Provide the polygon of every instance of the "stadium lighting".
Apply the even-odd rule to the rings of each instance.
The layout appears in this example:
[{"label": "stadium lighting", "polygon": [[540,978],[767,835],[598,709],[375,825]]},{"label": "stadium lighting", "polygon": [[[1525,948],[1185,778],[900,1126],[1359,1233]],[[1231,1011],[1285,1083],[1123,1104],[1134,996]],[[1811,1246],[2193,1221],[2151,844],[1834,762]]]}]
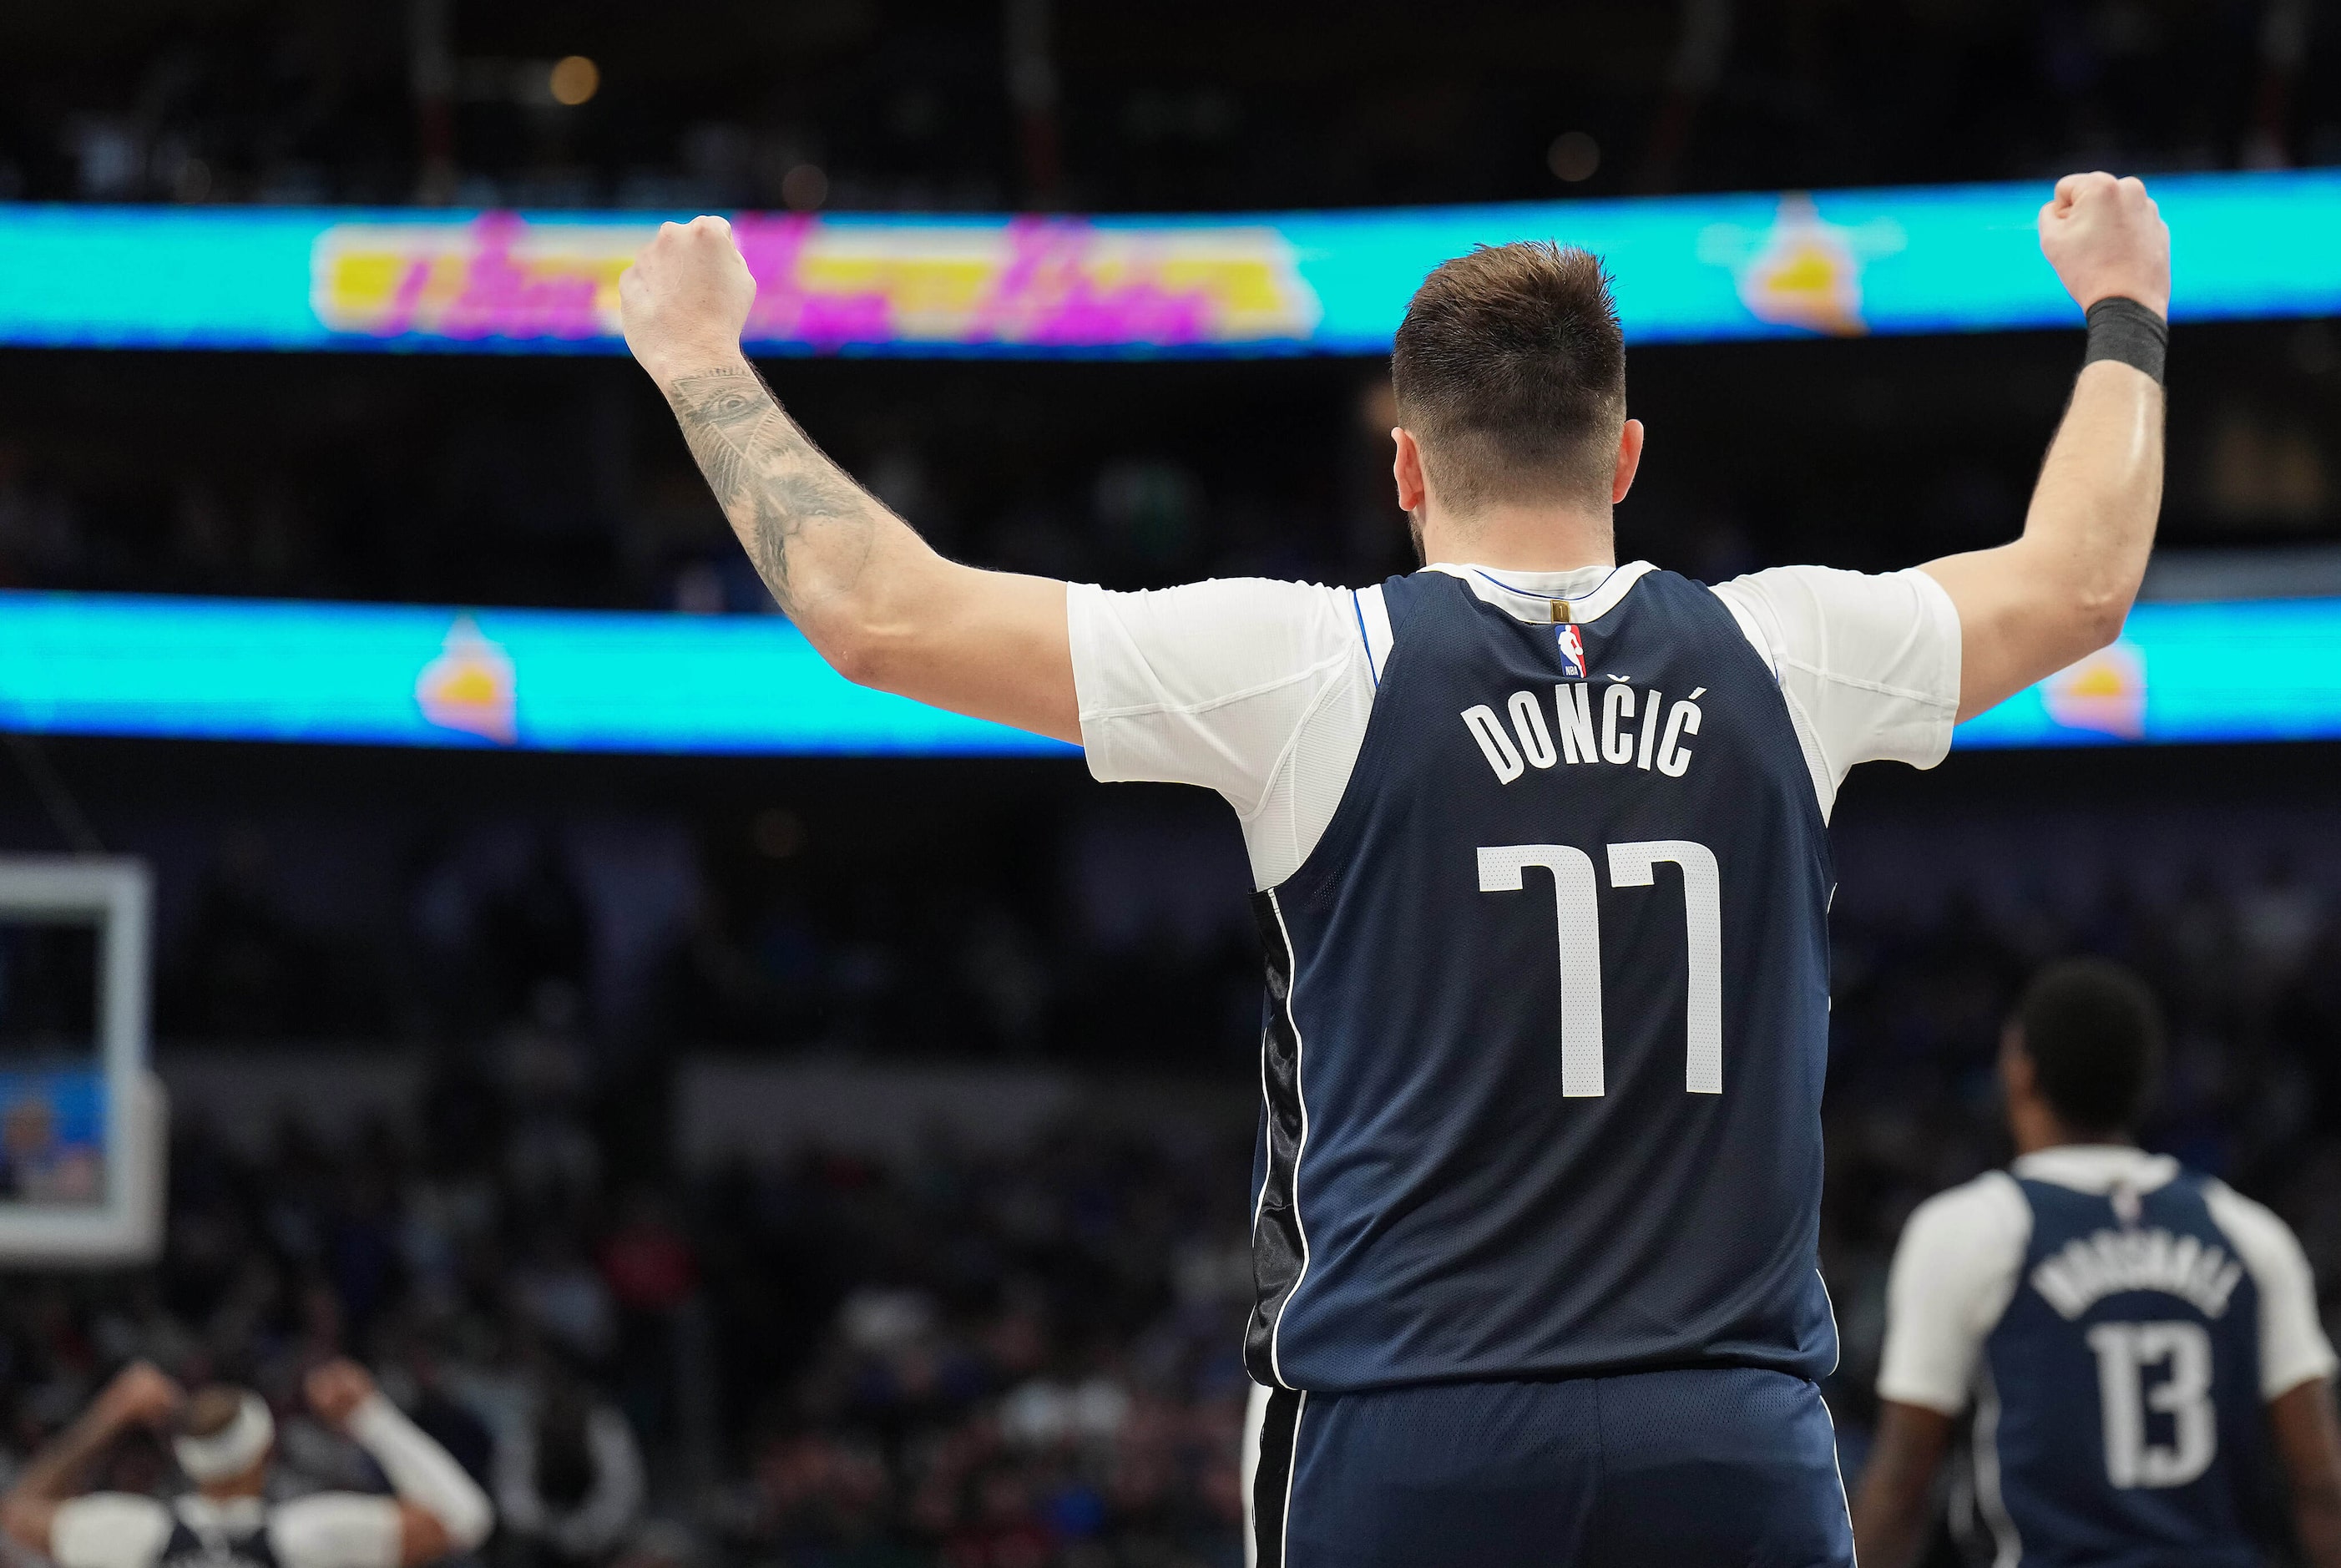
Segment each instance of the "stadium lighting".
[{"label": "stadium lighting", "polygon": [[572,55],[560,59],[551,68],[548,84],[550,94],[555,102],[567,106],[582,105],[596,95],[601,81],[598,65],[589,57]]}]

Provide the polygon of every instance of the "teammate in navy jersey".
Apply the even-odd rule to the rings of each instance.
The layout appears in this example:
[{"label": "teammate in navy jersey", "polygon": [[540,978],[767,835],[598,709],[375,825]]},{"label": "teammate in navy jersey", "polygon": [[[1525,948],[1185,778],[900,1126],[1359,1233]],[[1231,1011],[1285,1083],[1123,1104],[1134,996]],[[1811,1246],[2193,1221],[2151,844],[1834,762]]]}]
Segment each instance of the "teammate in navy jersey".
[{"label": "teammate in navy jersey", "polygon": [[1854,1514],[1864,1563],[1902,1568],[1931,1515],[1933,1484],[1958,1414],[1975,1403],[1973,1499],[1998,1568],[2250,1568],[2265,1559],[2254,1534],[2271,1437],[2289,1490],[2296,1538],[2310,1568],[2341,1568],[2341,1448],[2330,1384],[2336,1359],[2319,1323],[2314,1281],[2297,1242],[2276,1216],[2216,1181],[2137,1148],[2129,1134],[2148,1096],[2161,1034],[2154,1001],[2135,977],[2109,964],[2078,960],[2048,968],[2028,988],[2003,1038],[1999,1072],[2018,1155],[2013,1165],[1938,1195],[1912,1214],[1892,1267],[1878,1433]]},{"label": "teammate in navy jersey", "polygon": [[[335,1359],[310,1370],[304,1389],[314,1417],[355,1442],[380,1469],[395,1494],[312,1490],[287,1496],[275,1461],[276,1426],[268,1403],[252,1390],[217,1383],[188,1394],[151,1363],[136,1361],[117,1373],[82,1416],[30,1457],[0,1500],[0,1530],[17,1550],[15,1557],[67,1568],[417,1568],[477,1552],[493,1527],[493,1510],[485,1493],[450,1453],[379,1393],[370,1374],[354,1362]],[[81,1488],[119,1439],[141,1426],[170,1433],[169,1451],[192,1489],[166,1501],[144,1494]]]},{"label": "teammate in navy jersey", "polygon": [[1250,1446],[1254,1545],[1263,1563],[1846,1563],[1852,1538],[1817,1380],[1835,1361],[1835,1329],[1816,1267],[1827,1001],[1828,813],[1847,769],[1867,759],[1938,762],[1953,725],[2111,641],[2137,588],[2160,500],[2167,233],[2139,183],[2091,174],[2063,180],[2039,215],[2042,248],[2089,321],[2089,351],[2016,542],[1881,577],[1797,566],[1708,586],[1617,557],[1611,520],[1642,459],[1644,427],[1626,414],[1623,335],[1598,259],[1545,244],[1487,247],[1437,267],[1410,303],[1393,355],[1395,482],[1425,570],[1362,590],[1240,579],[1125,594],[948,563],[822,454],[781,410],[738,347],[755,287],[719,218],[665,226],[621,282],[626,333],[782,608],[850,679],[1082,744],[1095,776],[1200,784],[1236,807],[1251,863],[1268,973],[1253,1233],[1257,1298],[1243,1352],[1260,1393]]}]

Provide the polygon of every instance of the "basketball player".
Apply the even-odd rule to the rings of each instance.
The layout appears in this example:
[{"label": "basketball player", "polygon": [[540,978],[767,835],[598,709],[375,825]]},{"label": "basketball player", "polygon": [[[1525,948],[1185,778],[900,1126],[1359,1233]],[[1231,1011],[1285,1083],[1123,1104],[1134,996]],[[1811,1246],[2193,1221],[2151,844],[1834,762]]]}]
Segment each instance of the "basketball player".
[{"label": "basketball player", "polygon": [[[272,1504],[265,1499],[275,1436],[267,1403],[248,1389],[214,1385],[186,1398],[173,1381],[146,1363],[135,1363],[118,1374],[81,1418],[36,1455],[0,1503],[0,1529],[64,1568],[413,1568],[479,1547],[493,1518],[486,1495],[447,1453],[379,1393],[363,1367],[337,1360],[310,1373],[305,1392],[317,1416],[363,1446],[393,1484],[395,1497],[326,1491]],[[125,1433],[138,1425],[171,1431],[170,1449],[195,1490],[167,1503],[139,1494],[77,1492],[85,1472]]]},{"label": "basketball player", "polygon": [[1855,1515],[1864,1564],[1903,1568],[1929,1514],[1932,1484],[1956,1419],[1974,1396],[1976,1497],[2002,1568],[2083,1563],[2115,1568],[2249,1568],[2264,1560],[2246,1527],[2269,1433],[2287,1479],[2297,1537],[2311,1568],[2341,1568],[2341,1443],[2329,1381],[2336,1362],[2319,1323],[2314,1283],[2298,1243],[2277,1217],[2219,1183],[2137,1148],[2129,1135],[2149,1092],[2161,1033],[2153,999],[2132,975],[2109,964],[2084,961],[2053,965],[2033,982],[2004,1034],[1998,1068],[2018,1159],[1923,1204],[1908,1221],[1890,1275],[1880,1426]]},{"label": "basketball player", "polygon": [[1616,556],[1611,521],[1644,454],[1644,426],[1626,414],[1623,337],[1599,263],[1550,245],[1510,244],[1447,261],[1424,281],[1396,337],[1394,481],[1426,569],[1362,591],[1241,579],[1129,594],[951,564],[825,457],[779,408],[738,344],[756,288],[720,218],[665,225],[621,281],[625,331],[778,603],[833,666],[858,683],[1081,744],[1096,777],[1205,784],[1237,808],[1250,858],[1269,972],[1247,1366],[1265,1397],[1251,1493],[1263,1564],[1848,1563],[1852,1539],[1818,1379],[1835,1363],[1834,1323],[1816,1266],[1827,1011],[1828,812],[1847,769],[1868,758],[1938,761],[1954,724],[2105,644],[2117,633],[2144,569],[2161,491],[2167,232],[2140,184],[2091,174],[2062,181],[2038,217],[2044,249],[2089,320],[2089,349],[2017,541],[1884,577],[1794,567],[1710,587]]}]

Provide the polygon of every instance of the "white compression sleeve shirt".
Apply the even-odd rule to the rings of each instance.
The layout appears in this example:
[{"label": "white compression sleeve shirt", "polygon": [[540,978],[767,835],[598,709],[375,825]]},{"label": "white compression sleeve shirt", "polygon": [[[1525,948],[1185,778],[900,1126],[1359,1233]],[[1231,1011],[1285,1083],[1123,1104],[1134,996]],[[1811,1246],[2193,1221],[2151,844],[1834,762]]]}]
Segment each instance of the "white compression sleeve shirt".
[{"label": "white compression sleeve shirt", "polygon": [[[270,1548],[281,1568],[398,1568],[402,1556],[402,1525],[397,1503],[388,1497],[328,1491],[265,1509],[255,1498],[215,1503],[199,1497],[182,1499],[178,1506],[194,1523],[215,1523],[234,1531],[264,1524]],[[173,1529],[173,1508],[149,1496],[100,1493],[61,1503],[52,1525],[51,1555],[60,1568],[153,1568],[167,1545]]]},{"label": "white compression sleeve shirt", "polygon": [[[1068,592],[1068,617],[1084,748],[1096,778],[1198,784],[1223,794],[1241,820],[1256,886],[1275,886],[1299,868],[1323,833],[1346,786],[1370,717],[1380,658],[1388,654],[1386,621],[1378,624],[1379,593],[1260,579],[1228,579],[1130,594],[1075,584]],[[1814,567],[1754,573],[1713,590],[1778,680],[1825,816],[1848,770],[1868,759],[1932,766],[1947,751],[1957,704],[1960,627],[1942,587],[1917,570],[1878,576]],[[1557,574],[1487,573],[1472,566],[1433,566],[1463,579],[1483,600],[1525,618],[1535,595],[1581,599],[1615,592],[1649,567],[1638,564]]]},{"label": "white compression sleeve shirt", "polygon": [[161,1555],[172,1532],[172,1516],[164,1504],[152,1497],[117,1493],[94,1493],[62,1502],[56,1508],[51,1528],[50,1556],[62,1568],[149,1568]]},{"label": "white compression sleeve shirt", "polygon": [[347,1423],[350,1434],[376,1461],[402,1501],[423,1509],[440,1521],[455,1551],[470,1551],[485,1540],[493,1525],[493,1510],[487,1495],[445,1449],[422,1431],[378,1392],[362,1403]]}]

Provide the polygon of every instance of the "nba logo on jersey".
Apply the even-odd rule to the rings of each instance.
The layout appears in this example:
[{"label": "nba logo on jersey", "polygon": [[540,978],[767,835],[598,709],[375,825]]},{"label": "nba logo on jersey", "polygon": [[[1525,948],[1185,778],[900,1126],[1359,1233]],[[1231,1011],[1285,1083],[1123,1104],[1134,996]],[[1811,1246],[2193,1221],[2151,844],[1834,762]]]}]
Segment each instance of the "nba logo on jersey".
[{"label": "nba logo on jersey", "polygon": [[1564,674],[1570,678],[1583,679],[1587,672],[1586,656],[1579,629],[1575,624],[1566,624],[1556,628],[1555,635],[1564,668]]}]

